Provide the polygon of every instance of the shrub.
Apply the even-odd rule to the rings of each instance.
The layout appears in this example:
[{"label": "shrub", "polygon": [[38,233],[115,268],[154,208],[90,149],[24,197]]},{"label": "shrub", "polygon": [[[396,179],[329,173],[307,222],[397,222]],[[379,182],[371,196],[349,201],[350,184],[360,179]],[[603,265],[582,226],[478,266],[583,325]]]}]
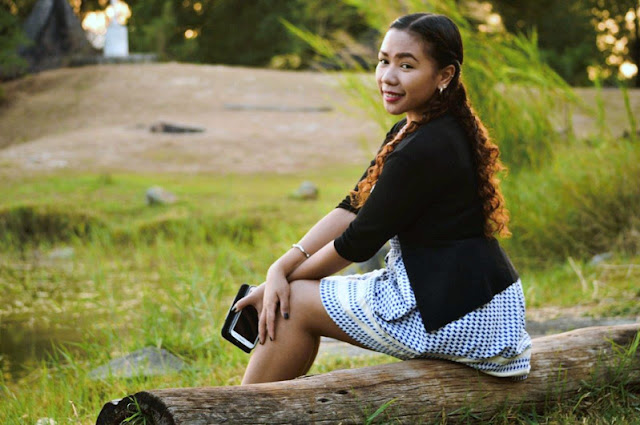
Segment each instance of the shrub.
[{"label": "shrub", "polygon": [[68,241],[74,238],[88,238],[95,232],[106,228],[105,224],[97,217],[89,213],[78,211],[71,211],[62,207],[57,207],[45,205],[31,205],[27,204],[0,208],[0,244],[11,245],[19,247],[32,243],[36,244],[46,242]]},{"label": "shrub", "polygon": [[504,242],[511,254],[518,258],[519,262],[534,265],[546,264],[553,260],[565,260],[568,256],[585,257],[611,250],[624,250],[632,253],[638,249],[640,224],[640,187],[637,183],[640,175],[640,145],[623,139],[594,146],[587,142],[571,149],[567,148],[557,153],[556,158],[537,171],[524,170],[506,180],[503,185],[507,206],[512,216],[511,229],[514,237]]}]

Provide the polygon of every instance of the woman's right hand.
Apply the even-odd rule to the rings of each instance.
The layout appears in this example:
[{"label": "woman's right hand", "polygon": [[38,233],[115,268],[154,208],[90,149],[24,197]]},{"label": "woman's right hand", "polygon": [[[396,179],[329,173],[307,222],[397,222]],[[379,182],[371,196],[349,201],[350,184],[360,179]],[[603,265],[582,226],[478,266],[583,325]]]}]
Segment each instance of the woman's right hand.
[{"label": "woman's right hand", "polygon": [[238,312],[248,305],[252,305],[256,310],[258,314],[258,317],[261,317],[265,287],[266,287],[266,282],[264,282],[258,286],[253,288],[249,293],[249,294],[239,300],[232,308],[233,312]]},{"label": "woman's right hand", "polygon": [[279,310],[284,319],[289,319],[289,308],[290,286],[285,273],[277,267],[271,266],[267,274],[267,279],[265,286],[263,309],[260,315],[259,326],[259,332],[260,340],[263,344],[267,336],[273,341],[276,337],[276,322]]}]

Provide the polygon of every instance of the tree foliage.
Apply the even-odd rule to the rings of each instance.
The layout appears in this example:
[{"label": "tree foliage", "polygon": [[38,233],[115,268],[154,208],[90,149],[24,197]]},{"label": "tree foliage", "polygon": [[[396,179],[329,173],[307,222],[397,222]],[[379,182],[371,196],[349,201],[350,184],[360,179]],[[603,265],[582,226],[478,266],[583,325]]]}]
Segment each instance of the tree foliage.
[{"label": "tree foliage", "polygon": [[193,62],[256,66],[268,66],[273,58],[283,55],[297,55],[298,61],[287,63],[305,67],[310,61],[313,52],[297,38],[292,36],[280,22],[281,17],[322,35],[338,31],[357,34],[367,28],[354,9],[340,0],[254,0],[248,1],[226,0],[147,0],[131,4],[132,16],[129,23],[131,50],[136,51],[154,51],[167,58]]},{"label": "tree foliage", "polygon": [[[137,1],[129,0],[132,16],[128,23],[130,50],[136,52],[156,52],[161,59],[206,63],[294,68],[308,67],[319,60],[317,53],[282,25],[283,20],[319,36],[343,41],[353,39],[370,48],[374,48],[388,9],[403,13],[413,6],[413,1],[383,0],[363,2],[359,0],[151,0]],[[597,69],[604,83],[614,83],[620,61],[629,61],[640,66],[640,11],[636,11],[632,23],[625,20],[629,11],[640,7],[638,0],[457,0],[456,5],[481,8],[490,3],[501,16],[507,31],[514,34],[522,33],[530,35],[536,30],[541,59],[546,62],[567,81],[574,85],[590,85],[588,70]],[[19,23],[24,21],[38,0],[0,0],[2,14],[3,48],[17,44],[12,34],[21,32]],[[88,11],[105,10],[110,0],[68,0],[81,19]],[[446,4],[447,0],[419,1],[422,11],[432,3]],[[356,56],[365,56],[360,51]]]},{"label": "tree foliage", "polygon": [[[18,50],[19,46],[27,45],[28,41],[22,30],[18,17],[13,13],[11,8],[3,2],[0,8],[0,77],[11,77],[18,74],[27,67],[27,62],[18,55]],[[0,89],[0,100],[2,100],[3,94],[1,86]]]},{"label": "tree foliage", "polygon": [[[636,0],[567,0],[563,1],[545,0],[490,0],[503,19],[506,29],[511,32],[522,32],[529,33],[534,29],[538,32],[540,48],[544,58],[561,76],[574,85],[590,85],[588,68],[598,69],[606,81],[613,83],[617,75],[617,67],[626,59],[640,66],[640,53],[638,12],[634,13],[634,24],[628,25],[624,18],[630,10],[640,9],[640,3]],[[616,41],[627,39],[627,47],[615,52]],[[611,56],[622,58],[616,59],[611,60]]]}]

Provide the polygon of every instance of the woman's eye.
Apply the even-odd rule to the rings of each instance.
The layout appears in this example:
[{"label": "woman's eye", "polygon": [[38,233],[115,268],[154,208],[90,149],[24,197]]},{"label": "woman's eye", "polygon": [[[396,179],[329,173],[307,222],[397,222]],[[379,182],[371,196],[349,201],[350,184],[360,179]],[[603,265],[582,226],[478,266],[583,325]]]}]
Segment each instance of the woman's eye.
[{"label": "woman's eye", "polygon": [[385,64],[387,63],[386,59],[379,59],[378,62],[380,64]]},{"label": "woman's eye", "polygon": [[401,67],[404,69],[411,69],[412,67],[411,65],[404,63],[406,64],[401,64]]}]

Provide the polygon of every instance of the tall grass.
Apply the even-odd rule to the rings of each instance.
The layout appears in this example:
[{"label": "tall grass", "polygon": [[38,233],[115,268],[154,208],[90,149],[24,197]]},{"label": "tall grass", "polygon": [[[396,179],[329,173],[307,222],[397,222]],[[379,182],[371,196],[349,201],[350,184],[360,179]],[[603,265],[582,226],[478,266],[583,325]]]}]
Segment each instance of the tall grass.
[{"label": "tall grass", "polygon": [[[388,25],[400,15],[416,12],[433,12],[448,15],[459,27],[465,48],[462,78],[474,106],[500,145],[504,162],[514,169],[526,166],[540,167],[551,157],[555,146],[565,143],[567,138],[558,134],[557,127],[568,124],[553,119],[552,110],[557,116],[561,113],[559,105],[580,103],[568,86],[543,60],[537,45],[537,37],[535,32],[529,35],[503,33],[491,34],[478,31],[465,16],[454,0],[428,1],[420,0],[371,2],[362,0],[349,0],[348,3],[357,8],[365,18],[371,29],[378,32],[380,42]],[[373,66],[377,61],[377,53],[350,40],[342,34],[337,34],[331,41],[284,22],[288,29],[308,43],[325,62],[332,63],[340,69],[352,69],[354,72],[342,72],[339,77],[344,91],[350,95],[352,106],[359,111],[365,111],[386,132],[398,117],[391,116],[384,110],[372,75],[363,75],[364,70],[370,73],[371,67],[365,67],[353,58],[354,54],[363,55],[365,60]]]},{"label": "tall grass", "polygon": [[640,173],[640,150],[636,144],[625,140],[607,142],[595,147],[588,143],[575,144],[572,149],[558,149],[555,158],[538,170],[524,170],[503,182],[503,188],[512,217],[511,226],[513,238],[504,242],[512,254],[517,257],[519,263],[534,266],[541,266],[565,260],[569,257],[588,258],[596,254],[611,251],[621,251],[636,254],[640,248],[640,239],[636,236],[640,228],[640,187],[637,183]]}]

